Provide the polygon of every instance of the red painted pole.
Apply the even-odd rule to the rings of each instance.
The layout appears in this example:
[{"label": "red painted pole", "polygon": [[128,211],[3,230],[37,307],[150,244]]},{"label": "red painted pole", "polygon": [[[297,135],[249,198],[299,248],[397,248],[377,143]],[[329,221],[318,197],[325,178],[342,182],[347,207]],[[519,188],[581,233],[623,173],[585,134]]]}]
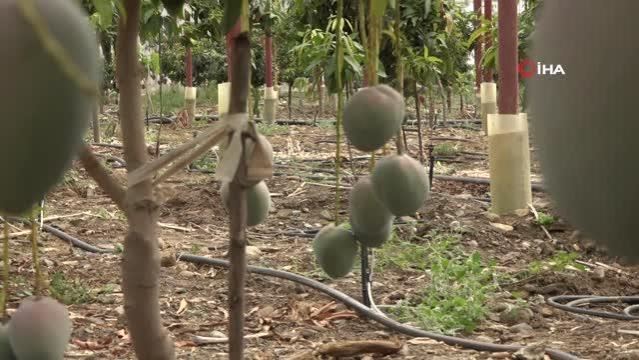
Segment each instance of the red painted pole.
[{"label": "red painted pole", "polygon": [[518,45],[517,30],[518,32],[517,3],[515,0],[500,0],[498,6],[499,15],[498,20],[499,44],[499,52],[498,56],[499,66],[499,81],[498,106],[500,114],[519,114],[518,107],[519,88],[517,72],[518,54]]},{"label": "red painted pole", "polygon": [[188,87],[193,87],[193,70],[192,55],[192,51],[191,47],[187,47],[186,49],[185,64],[185,70],[186,84],[184,84]]},{"label": "red painted pole", "polygon": [[265,82],[267,88],[273,88],[273,70],[272,57],[273,53],[272,46],[272,36],[268,35],[264,39],[265,46],[264,44],[265,58]]},{"label": "red painted pole", "polygon": [[241,23],[239,19],[238,20],[234,27],[227,33],[226,38],[227,60],[227,72],[228,82],[232,82],[232,72],[233,58],[232,56],[235,38],[240,34],[241,30]]},{"label": "red painted pole", "polygon": [[[482,42],[481,38],[476,41],[474,53],[475,67],[475,83],[476,91],[479,91],[482,78],[481,65],[481,59],[483,55]],[[473,7],[474,7],[474,11],[478,19],[476,26],[476,28],[480,26],[482,13],[482,0],[474,0]]]},{"label": "red painted pole", "polygon": [[[486,20],[491,21],[492,19],[492,0],[484,0],[484,15]],[[483,82],[493,82],[493,72],[491,68],[484,68],[484,77]],[[489,49],[492,45],[492,37],[490,33],[484,37],[485,43],[484,48],[485,50]],[[515,3],[515,0],[501,0],[500,4],[504,2],[509,3]]]}]

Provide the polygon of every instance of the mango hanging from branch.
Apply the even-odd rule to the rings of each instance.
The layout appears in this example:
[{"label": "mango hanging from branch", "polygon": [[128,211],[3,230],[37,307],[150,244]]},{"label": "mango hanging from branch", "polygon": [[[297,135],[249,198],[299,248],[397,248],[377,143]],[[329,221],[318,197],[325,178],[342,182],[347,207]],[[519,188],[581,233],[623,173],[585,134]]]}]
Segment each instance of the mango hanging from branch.
[{"label": "mango hanging from branch", "polygon": [[[0,212],[18,215],[28,210],[36,203],[58,182],[80,148],[98,93],[101,66],[94,34],[89,24],[87,15],[75,1],[61,0],[5,0],[0,3],[0,47],[4,50],[0,60],[0,156]],[[44,44],[55,47],[60,51],[55,52],[45,49]]]},{"label": "mango hanging from branch", "polygon": [[387,85],[378,85],[371,87],[363,88],[351,97],[344,110],[343,125],[346,136],[353,146],[361,151],[371,152],[379,149],[394,136],[399,132],[405,113],[405,104],[402,96],[395,90]]}]

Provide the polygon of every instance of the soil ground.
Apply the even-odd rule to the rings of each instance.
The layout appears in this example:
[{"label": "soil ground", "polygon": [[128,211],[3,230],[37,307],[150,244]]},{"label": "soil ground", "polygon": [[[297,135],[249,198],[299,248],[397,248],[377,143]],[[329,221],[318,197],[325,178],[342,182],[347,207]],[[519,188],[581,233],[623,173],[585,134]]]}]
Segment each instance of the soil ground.
[{"label": "soil ground", "polygon": [[[528,270],[531,263],[547,261],[561,251],[577,253],[578,260],[592,264],[584,270],[567,268],[544,271],[501,286],[490,303],[515,303],[515,293],[531,308],[533,315],[521,321],[531,326],[521,333],[492,309],[474,332],[460,336],[498,343],[542,344],[590,359],[639,359],[639,337],[618,331],[635,329],[635,323],[574,315],[546,306],[543,297],[563,294],[636,295],[639,285],[634,268],[622,266],[595,248],[560,219],[548,227],[548,234],[536,223],[532,213],[497,218],[488,214],[488,185],[433,180],[432,195],[409,224],[397,226],[398,237],[426,246],[429,233],[459,231],[463,248],[495,261],[496,269],[505,274],[519,274]],[[248,230],[249,242],[253,249],[249,264],[290,271],[314,278],[359,300],[360,296],[359,268],[343,279],[327,280],[315,264],[311,250],[312,236],[304,235],[332,221],[335,205],[334,172],[334,127],[321,122],[316,126],[271,126],[264,130],[275,150],[276,175],[267,182],[273,197],[273,210],[265,223]],[[250,274],[247,279],[247,334],[261,334],[246,341],[247,359],[286,359],[321,344],[347,340],[393,340],[403,345],[400,353],[375,358],[400,359],[505,359],[511,355],[483,353],[453,347],[427,339],[411,339],[360,317],[321,293],[283,280]],[[98,359],[134,359],[123,315],[123,297],[120,286],[120,255],[98,255],[85,252],[45,232],[40,241],[41,261],[50,285],[76,302],[69,306],[75,330],[67,358]],[[165,263],[161,272],[161,307],[164,323],[174,338],[179,359],[226,359],[227,343],[196,346],[192,336],[225,336],[227,320],[227,271],[221,268],[199,267],[186,262]],[[182,171],[161,186],[160,245],[165,259],[182,252],[224,259],[228,249],[228,217],[218,194],[219,186],[211,174]],[[46,222],[95,246],[118,249],[127,230],[126,218],[76,163],[63,182],[48,195],[45,210]],[[424,131],[426,145],[429,137],[459,138],[466,141],[435,141],[456,147],[457,154],[436,165],[435,173],[479,177],[488,177],[486,140],[477,129],[445,128]],[[419,293],[429,281],[424,271],[390,266],[374,274],[373,293],[378,304],[390,305]],[[23,297],[30,294],[34,276],[27,234],[11,238],[11,262],[10,309],[15,309]],[[368,161],[359,159],[365,154],[353,150],[354,163],[343,146],[342,186],[352,186],[354,177],[367,174]],[[160,148],[163,152],[192,137],[192,132],[208,125],[203,121],[194,123],[191,129],[162,126]],[[556,216],[549,198],[539,191],[534,194],[535,210]],[[124,156],[119,149],[95,146],[94,151],[105,159]],[[408,153],[418,159],[417,132],[407,132]],[[294,109],[294,119],[311,119],[313,108]],[[343,190],[340,203],[342,221],[347,219],[348,192]],[[105,129],[116,122],[112,107],[101,118]],[[108,163],[116,177],[124,183],[126,173],[113,162]],[[157,125],[151,125],[147,142],[155,141]],[[502,231],[490,223],[511,225],[511,231]],[[214,166],[214,156],[210,162],[200,161],[199,166]],[[370,360],[372,354],[353,358]],[[25,230],[16,224],[12,232]],[[278,111],[286,118],[284,105]],[[198,109],[213,114],[216,109]]]}]

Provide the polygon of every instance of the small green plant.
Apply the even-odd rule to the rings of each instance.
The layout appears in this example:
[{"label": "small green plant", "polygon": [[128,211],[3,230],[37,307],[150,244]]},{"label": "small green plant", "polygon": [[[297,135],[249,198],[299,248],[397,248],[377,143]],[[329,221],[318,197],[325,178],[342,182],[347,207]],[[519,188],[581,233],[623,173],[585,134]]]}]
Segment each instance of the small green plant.
[{"label": "small green plant", "polygon": [[453,334],[459,332],[472,332],[487,313],[487,301],[497,289],[494,267],[494,262],[487,262],[476,252],[466,256],[458,243],[460,237],[449,234],[431,234],[432,240],[430,245],[420,247],[403,245],[403,255],[394,255],[395,263],[399,259],[406,261],[409,252],[415,253],[418,266],[429,270],[431,281],[423,290],[418,299],[409,303],[404,303],[390,311],[395,316],[401,321],[415,322],[420,327],[448,334]]},{"label": "small green plant", "polygon": [[586,270],[584,266],[576,262],[579,256],[579,254],[571,252],[559,251],[553,257],[548,260],[544,261],[534,261],[530,264],[528,268],[528,272],[533,275],[538,274],[546,270],[560,272],[569,269],[576,269],[580,271]]},{"label": "small green plant", "polygon": [[460,248],[456,246],[459,240],[459,236],[452,234],[440,234],[433,232],[427,236],[433,240],[428,244],[420,244],[400,239],[394,231],[392,238],[380,249],[376,253],[375,263],[379,270],[389,267],[395,267],[404,270],[416,270],[425,271],[430,268],[432,259],[438,256],[445,256],[452,257],[462,255]]},{"label": "small green plant", "polygon": [[322,129],[334,129],[335,127],[335,122],[331,120],[323,119],[317,121],[317,126]]},{"label": "small green plant", "polygon": [[457,155],[459,150],[458,150],[457,146],[444,142],[446,143],[441,143],[435,146],[433,150],[433,154],[437,156],[455,156]]},{"label": "small green plant", "polygon": [[551,215],[546,214],[542,212],[538,212],[538,219],[536,219],[536,223],[539,225],[544,226],[549,226],[555,223],[556,219]]},{"label": "small green plant", "polygon": [[217,161],[215,156],[215,158],[210,156],[205,155],[197,159],[192,162],[192,167],[196,169],[207,171],[211,171],[211,172],[215,171],[217,166]]},{"label": "small green plant", "polygon": [[89,290],[82,285],[80,281],[76,280],[72,281],[68,280],[62,272],[55,272],[52,276],[49,287],[52,297],[67,305],[85,303],[92,300]]},{"label": "small green plant", "polygon": [[257,126],[259,132],[264,135],[267,136],[280,135],[285,134],[289,132],[288,126],[284,125],[280,125],[273,123],[274,124],[259,123]]},{"label": "small green plant", "polygon": [[200,253],[202,249],[201,245],[197,244],[193,244],[190,249],[190,252],[194,254],[196,254]]}]

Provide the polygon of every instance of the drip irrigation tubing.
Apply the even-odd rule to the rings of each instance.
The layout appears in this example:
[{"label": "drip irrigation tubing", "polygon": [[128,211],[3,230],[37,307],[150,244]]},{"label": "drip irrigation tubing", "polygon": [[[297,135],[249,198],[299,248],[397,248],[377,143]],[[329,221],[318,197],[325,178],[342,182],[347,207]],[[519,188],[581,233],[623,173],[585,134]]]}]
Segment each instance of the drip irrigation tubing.
[{"label": "drip irrigation tubing", "polygon": [[[631,315],[635,312],[639,311],[639,296],[602,296],[580,295],[564,295],[551,297],[547,301],[548,305],[568,312],[594,316],[619,320],[639,320],[639,316]],[[631,304],[623,309],[622,313],[616,313],[585,308],[580,306],[593,304]]]},{"label": "drip irrigation tubing", "polygon": [[[390,329],[412,337],[424,337],[451,345],[487,352],[515,352],[525,347],[518,345],[508,345],[487,343],[474,340],[455,337],[427,331],[403,324],[392,319],[379,312],[372,309],[355,299],[337,290],[318,281],[296,274],[280,270],[248,265],[246,270],[251,273],[284,279],[309,287],[323,293],[355,310],[359,314],[366,318],[385,326]],[[88,252],[104,254],[109,253],[115,253],[112,250],[96,247],[72,236],[48,224],[44,224],[41,229],[63,240],[67,241],[72,245]],[[177,256],[178,260],[200,265],[228,268],[230,267],[229,261],[182,253]],[[545,349],[546,353],[556,360],[582,360],[575,355],[553,349]],[[14,219],[23,222],[29,222],[22,219]]]}]

